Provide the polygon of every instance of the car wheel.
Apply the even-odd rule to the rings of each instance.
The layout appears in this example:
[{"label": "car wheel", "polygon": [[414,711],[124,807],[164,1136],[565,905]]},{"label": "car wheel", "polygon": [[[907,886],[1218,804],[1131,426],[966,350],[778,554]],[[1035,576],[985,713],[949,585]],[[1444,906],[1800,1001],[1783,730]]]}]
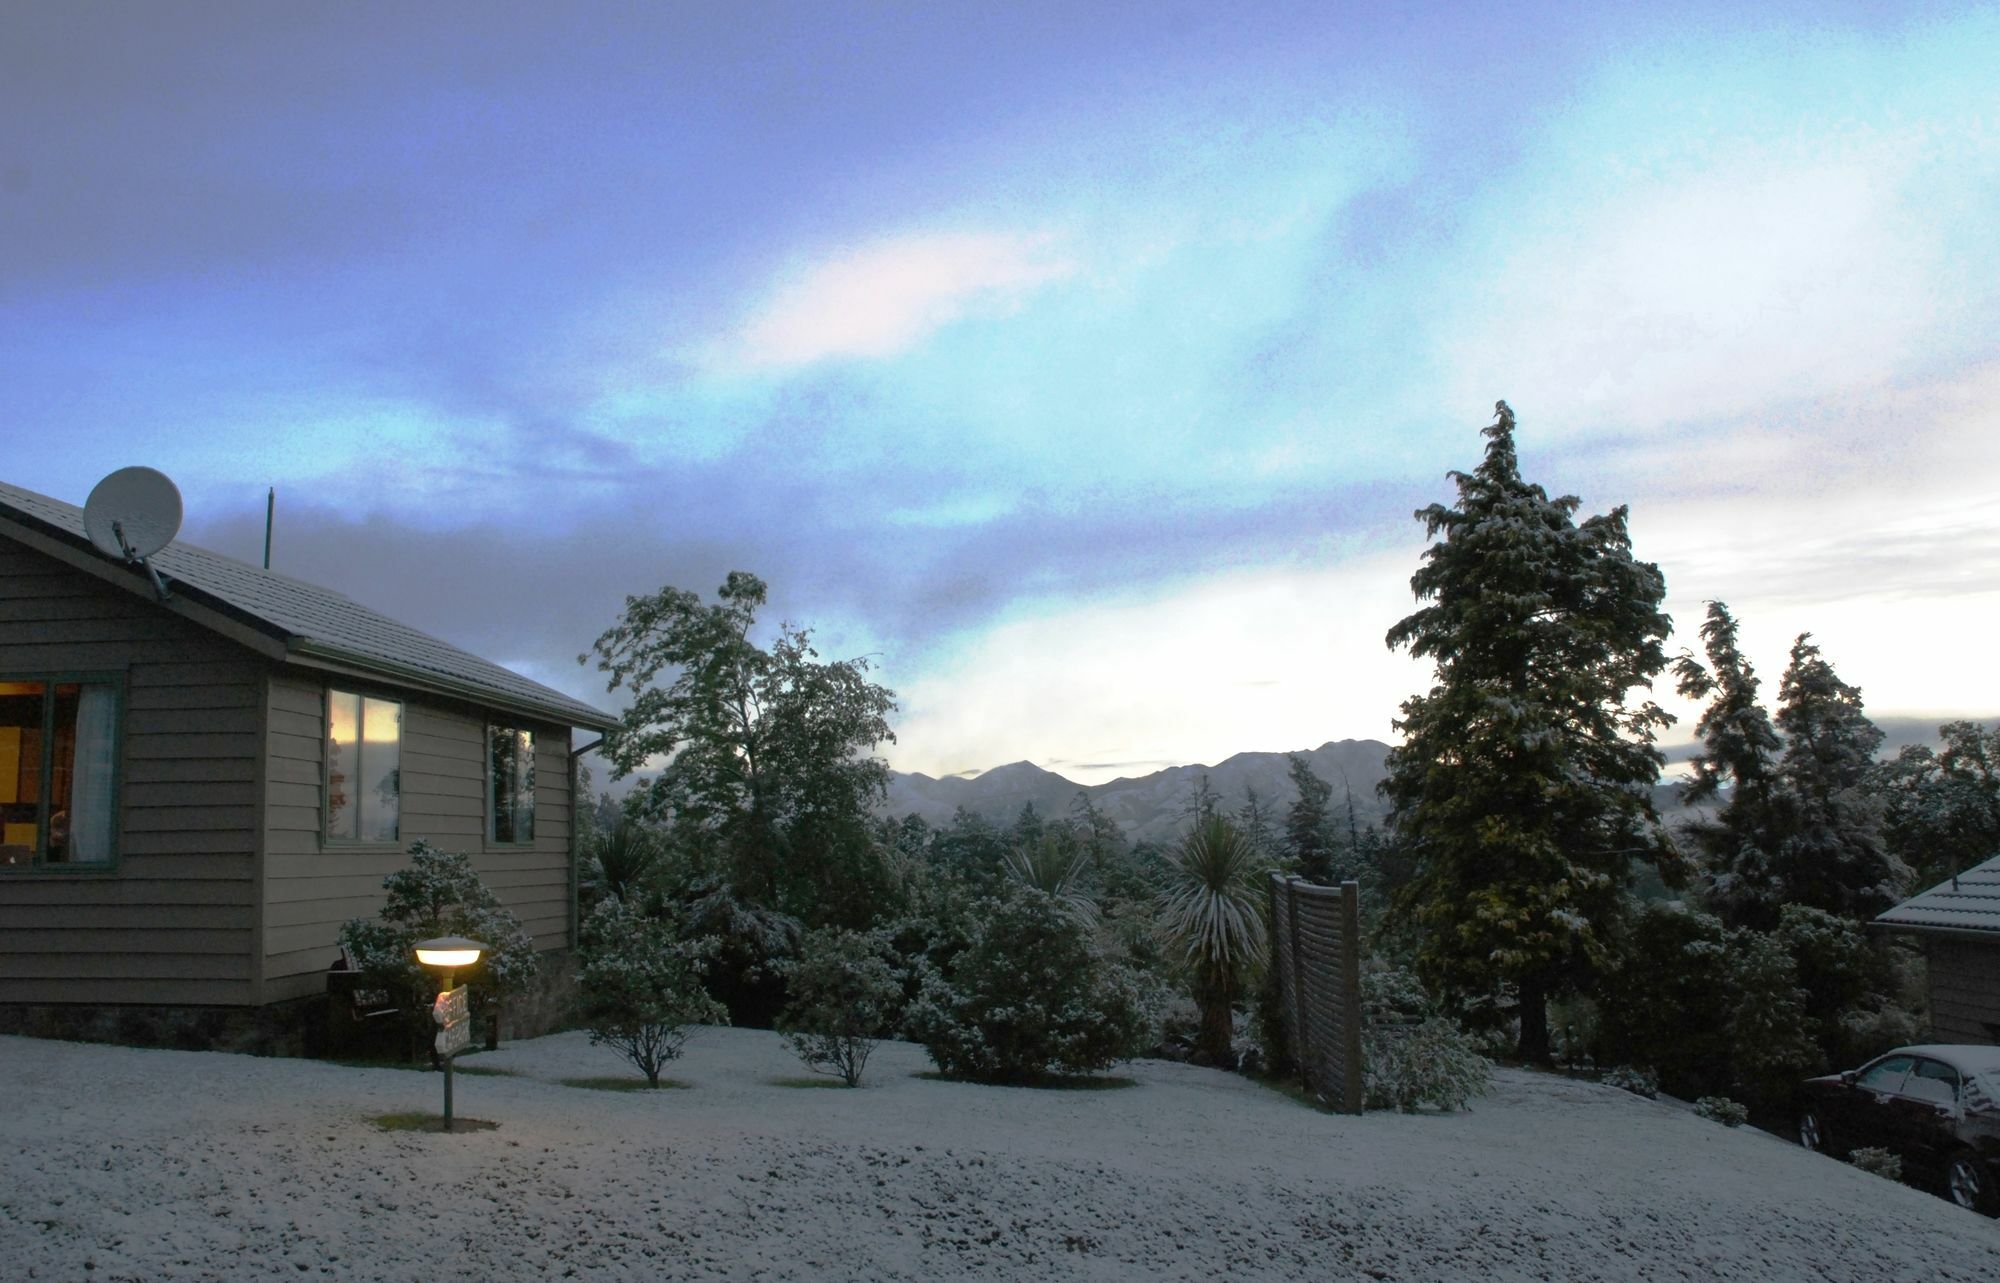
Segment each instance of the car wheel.
[{"label": "car wheel", "polygon": [[1828,1153],[1827,1133],[1817,1112],[1808,1111],[1801,1118],[1798,1129],[1799,1142],[1804,1148],[1817,1153]]},{"label": "car wheel", "polygon": [[1947,1169],[1945,1186],[1947,1195],[1957,1206],[1991,1214],[1995,1209],[1995,1193],[1993,1183],[1984,1167],[1970,1151],[1962,1151],[1952,1157]]}]

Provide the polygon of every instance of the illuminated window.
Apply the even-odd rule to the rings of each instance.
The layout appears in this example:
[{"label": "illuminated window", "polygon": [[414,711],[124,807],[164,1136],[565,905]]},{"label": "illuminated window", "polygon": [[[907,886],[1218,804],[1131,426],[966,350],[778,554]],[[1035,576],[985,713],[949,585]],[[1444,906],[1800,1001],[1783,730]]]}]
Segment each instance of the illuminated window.
[{"label": "illuminated window", "polygon": [[0,679],[0,867],[105,865],[113,861],[119,700],[116,685],[108,681],[43,679]]},{"label": "illuminated window", "polygon": [[400,734],[403,705],[394,701],[335,690],[329,691],[326,784],[326,835],[329,840],[391,842],[398,839],[400,788]]},{"label": "illuminated window", "polygon": [[496,726],[489,728],[490,832],[492,840],[499,843],[530,842],[534,837],[534,792],[535,788],[534,737],[532,732]]}]

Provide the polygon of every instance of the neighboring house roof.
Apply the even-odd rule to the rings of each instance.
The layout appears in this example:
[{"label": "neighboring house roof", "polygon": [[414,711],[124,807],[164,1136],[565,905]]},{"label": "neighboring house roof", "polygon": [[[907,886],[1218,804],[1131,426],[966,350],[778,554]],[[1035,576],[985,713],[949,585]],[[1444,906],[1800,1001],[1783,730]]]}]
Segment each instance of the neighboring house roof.
[{"label": "neighboring house roof", "polygon": [[[605,730],[617,720],[600,710],[401,623],[329,589],[176,541],[150,558],[177,597],[184,594],[281,644],[286,658],[378,676],[382,679],[569,726]],[[129,575],[138,586],[149,584],[143,574],[95,548],[86,535],[81,508],[0,482],[0,516]]]},{"label": "neighboring house roof", "polygon": [[1874,918],[1875,926],[1917,933],[1988,939],[2000,945],[2000,856],[1996,856],[1908,900]]}]

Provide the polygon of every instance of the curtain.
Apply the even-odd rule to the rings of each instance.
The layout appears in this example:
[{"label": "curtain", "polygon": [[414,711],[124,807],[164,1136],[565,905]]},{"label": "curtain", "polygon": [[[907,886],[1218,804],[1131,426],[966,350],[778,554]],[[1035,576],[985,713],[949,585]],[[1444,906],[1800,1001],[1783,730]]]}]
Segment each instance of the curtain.
[{"label": "curtain", "polygon": [[111,857],[114,822],[112,792],[116,751],[116,693],[110,686],[85,684],[80,689],[76,718],[73,772],[69,803],[69,839],[67,860],[80,863],[108,861]]}]

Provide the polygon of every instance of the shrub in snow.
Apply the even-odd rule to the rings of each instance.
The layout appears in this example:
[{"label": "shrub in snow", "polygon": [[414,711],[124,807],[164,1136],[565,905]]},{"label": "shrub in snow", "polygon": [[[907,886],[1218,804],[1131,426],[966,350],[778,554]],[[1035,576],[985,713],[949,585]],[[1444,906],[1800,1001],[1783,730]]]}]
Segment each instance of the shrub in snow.
[{"label": "shrub in snow", "polygon": [[528,932],[480,880],[466,855],[442,850],[421,838],[410,846],[410,865],[382,880],[387,896],[377,919],[353,919],[343,925],[339,939],[356,967],[375,985],[406,996],[413,1035],[431,1030],[430,998],[437,988],[437,977],[415,962],[414,946],[423,940],[454,935],[475,939],[488,947],[477,967],[459,970],[456,978],[491,999],[524,990],[538,974],[540,961]]},{"label": "shrub in snow", "polygon": [[1737,933],[1734,966],[1736,999],[1727,1028],[1731,1044],[1739,1094],[1756,1108],[1782,1112],[1789,1104],[1797,1082],[1822,1068],[1822,1054],[1811,1034],[1812,1022],[1806,1009],[1807,993],[1796,984],[1797,972],[1793,960],[1773,935],[1746,931]]},{"label": "shrub in snow", "polygon": [[646,1076],[649,1086],[658,1087],[662,1067],[681,1054],[689,1024],[728,1023],[725,1008],[708,995],[701,982],[706,958],[714,949],[713,939],[684,940],[672,921],[640,914],[616,900],[606,900],[594,911],[581,932],[577,981],[582,1015],[593,1043],[612,1046]]},{"label": "shrub in snow", "polygon": [[1851,1151],[1850,1160],[1856,1168],[1893,1180],[1902,1180],[1902,1163],[1900,1157],[1884,1148],[1876,1147],[1862,1147]]},{"label": "shrub in snow", "polygon": [[1651,1070],[1627,1065],[1620,1065],[1604,1073],[1601,1080],[1604,1084],[1651,1099],[1657,1097],[1659,1090],[1658,1076]]},{"label": "shrub in snow", "polygon": [[943,969],[924,963],[921,987],[904,1020],[907,1035],[924,1046],[939,1070],[949,1077],[985,1082],[1031,1082],[1055,1074],[1094,1072],[1139,1054],[1156,1037],[1156,999],[1132,971],[1108,961],[1062,901],[1032,888],[1002,884],[997,895],[979,901],[969,926],[966,943]]},{"label": "shrub in snow", "polygon": [[1748,1110],[1744,1105],[1722,1096],[1704,1096],[1694,1103],[1693,1112],[1699,1116],[1718,1122],[1732,1128],[1740,1126],[1748,1120]]},{"label": "shrub in snow", "polygon": [[1733,1086],[1728,1024],[1734,998],[1730,934],[1714,915],[1674,903],[1639,905],[1614,939],[1609,963],[1594,987],[1598,1013],[1590,1057],[1599,1065],[1646,1065],[1656,1072],[1660,1087],[1685,1099],[1724,1093]]},{"label": "shrub in snow", "polygon": [[878,1039],[890,1033],[903,999],[902,981],[885,934],[821,928],[805,935],[798,958],[784,965],[790,1000],[778,1024],[803,1062],[814,1071],[841,1077],[848,1086],[856,1086]]},{"label": "shrub in snow", "polygon": [[1491,1063],[1480,1053],[1475,1038],[1453,1020],[1439,1013],[1414,972],[1372,956],[1363,965],[1361,980],[1365,1104],[1370,1108],[1394,1108],[1410,1113],[1427,1104],[1448,1111],[1463,1107],[1473,1097],[1491,1091]]}]

